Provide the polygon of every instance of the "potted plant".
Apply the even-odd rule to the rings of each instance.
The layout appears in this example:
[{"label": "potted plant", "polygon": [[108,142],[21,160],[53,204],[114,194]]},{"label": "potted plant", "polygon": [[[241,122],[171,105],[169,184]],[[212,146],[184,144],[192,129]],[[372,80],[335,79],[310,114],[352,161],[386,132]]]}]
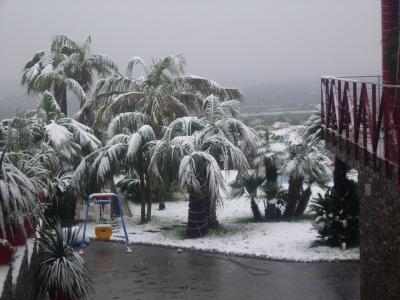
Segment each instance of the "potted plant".
[{"label": "potted plant", "polygon": [[72,248],[77,234],[71,227],[63,228],[59,220],[55,219],[50,219],[44,226],[39,229],[39,235],[38,239],[40,250],[40,254],[39,258],[40,264],[39,276],[40,286],[40,292],[42,295],[49,294],[50,299],[55,300],[64,300],[87,299],[89,293],[92,289],[92,286],[88,270],[82,257]]},{"label": "potted plant", "polygon": [[2,239],[0,239],[0,265],[8,264],[11,263],[13,254],[13,248],[10,243],[6,240]]}]

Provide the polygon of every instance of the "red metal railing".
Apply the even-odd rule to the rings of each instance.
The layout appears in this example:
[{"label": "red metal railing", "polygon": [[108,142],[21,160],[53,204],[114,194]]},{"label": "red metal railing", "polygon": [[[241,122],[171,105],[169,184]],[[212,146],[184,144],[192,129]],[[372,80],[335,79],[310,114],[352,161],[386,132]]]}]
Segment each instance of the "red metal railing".
[{"label": "red metal railing", "polygon": [[[383,161],[386,177],[395,171],[400,182],[400,101],[400,85],[394,85],[380,84],[380,76],[336,77],[323,76],[321,80],[321,120],[323,139],[329,144],[351,156],[356,160],[362,159],[365,166],[369,166],[375,170],[379,169],[381,165],[378,161]],[[369,82],[365,82],[366,78],[373,79]]]}]

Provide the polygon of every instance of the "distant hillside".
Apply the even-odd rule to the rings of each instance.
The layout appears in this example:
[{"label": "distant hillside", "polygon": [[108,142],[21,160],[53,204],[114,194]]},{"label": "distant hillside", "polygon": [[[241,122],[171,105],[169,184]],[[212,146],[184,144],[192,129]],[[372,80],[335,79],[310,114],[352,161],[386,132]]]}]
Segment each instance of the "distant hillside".
[{"label": "distant hillside", "polygon": [[258,113],[280,111],[312,110],[320,101],[320,84],[318,80],[310,82],[300,82],[270,83],[242,88],[244,99],[242,106],[242,113]]},{"label": "distant hillside", "polygon": [[[272,112],[312,110],[320,101],[320,93],[319,80],[311,82],[267,83],[260,85],[244,87],[242,91],[245,97],[242,106],[242,113],[248,114]],[[16,110],[23,110],[35,108],[37,101],[37,96],[27,96],[24,89],[19,84],[8,85],[0,82],[0,119],[8,118],[15,114]],[[78,108],[78,103],[72,96],[69,102],[69,110],[71,114],[75,113]]]}]

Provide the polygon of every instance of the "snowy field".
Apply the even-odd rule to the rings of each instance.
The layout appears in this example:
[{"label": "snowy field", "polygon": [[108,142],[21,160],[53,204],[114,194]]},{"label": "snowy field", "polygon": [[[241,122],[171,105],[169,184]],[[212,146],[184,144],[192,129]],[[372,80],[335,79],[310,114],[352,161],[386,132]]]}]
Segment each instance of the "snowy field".
[{"label": "snowy field", "polygon": [[[140,205],[130,204],[133,217],[127,219],[127,229],[130,241],[136,243],[191,249],[280,260],[297,261],[301,262],[359,260],[359,248],[345,250],[323,246],[313,246],[318,236],[317,232],[312,227],[311,220],[305,219],[290,222],[286,221],[266,222],[253,222],[249,199],[245,197],[234,199],[230,199],[225,195],[222,206],[218,210],[218,219],[222,228],[210,232],[207,236],[196,239],[186,239],[184,235],[188,211],[188,202],[184,201],[167,202],[165,210],[161,211],[157,210],[158,204],[153,205],[152,220],[147,224],[138,226],[140,219]],[[276,123],[271,133],[276,136],[271,146],[279,151],[284,151],[288,143],[300,143],[303,126],[284,126],[280,123]],[[235,179],[236,171],[223,171],[227,184]],[[119,232],[113,234],[112,240],[123,240],[123,232],[122,227]],[[312,198],[316,197],[318,193],[324,192],[320,187],[312,186]],[[95,238],[93,225],[89,226],[89,237]],[[260,199],[258,204],[261,212],[265,212],[263,203]],[[281,182],[282,186],[287,187],[287,182]]]}]

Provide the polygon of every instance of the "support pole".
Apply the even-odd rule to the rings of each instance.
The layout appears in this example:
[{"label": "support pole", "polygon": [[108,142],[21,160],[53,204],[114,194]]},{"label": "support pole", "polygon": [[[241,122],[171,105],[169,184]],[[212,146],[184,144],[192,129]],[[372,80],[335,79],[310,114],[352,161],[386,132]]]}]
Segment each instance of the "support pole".
[{"label": "support pole", "polygon": [[90,200],[88,197],[85,202],[86,206],[85,217],[84,228],[83,235],[81,243],[81,248],[79,252],[80,255],[84,255],[84,250],[83,250],[86,246],[86,235],[87,223],[89,208],[90,204]]},{"label": "support pole", "polygon": [[119,196],[115,194],[114,196],[116,197],[120,213],[120,216],[124,232],[125,238],[126,248],[126,252],[131,254],[132,250],[129,245],[129,240],[125,224],[124,218],[124,214],[121,203],[120,198]]}]

